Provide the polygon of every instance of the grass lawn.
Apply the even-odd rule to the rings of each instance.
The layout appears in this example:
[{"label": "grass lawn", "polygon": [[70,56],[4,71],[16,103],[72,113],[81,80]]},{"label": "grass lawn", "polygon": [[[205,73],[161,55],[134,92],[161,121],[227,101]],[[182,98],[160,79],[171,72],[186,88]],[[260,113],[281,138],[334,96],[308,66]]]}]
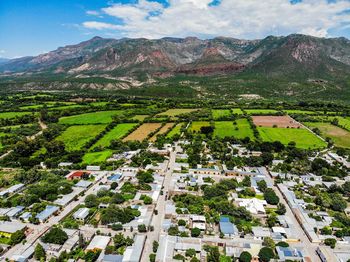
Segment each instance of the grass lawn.
[{"label": "grass lawn", "polygon": [[105,151],[97,152],[90,152],[86,153],[83,157],[83,159],[82,163],[85,164],[97,164],[103,162],[105,162],[112,154],[113,153],[112,150],[103,150]]},{"label": "grass lawn", "polygon": [[273,109],[247,109],[245,110],[248,115],[256,115],[254,114],[261,115],[267,115],[276,113],[277,111]]},{"label": "grass lawn", "polygon": [[318,128],[321,132],[321,136],[325,138],[329,137],[333,140],[336,146],[341,147],[350,148],[350,132],[339,127],[333,125],[329,123],[315,122],[306,122],[305,125],[312,129],[313,128]]},{"label": "grass lawn", "polygon": [[104,111],[94,112],[76,115],[65,117],[60,118],[59,121],[60,124],[74,125],[89,124],[106,124],[112,122],[112,116],[121,114],[126,111],[118,110],[113,110],[109,111]]},{"label": "grass lawn", "polygon": [[193,121],[189,128],[190,133],[191,132],[199,132],[201,131],[201,127],[208,126],[210,126],[210,123],[206,121]]},{"label": "grass lawn", "polygon": [[107,147],[109,146],[111,141],[114,140],[123,138],[129,131],[130,130],[138,124],[136,123],[121,123],[123,124],[119,124],[106,134],[93,145],[92,148],[95,148],[100,146],[103,147]]},{"label": "grass lawn", "polygon": [[190,113],[196,111],[200,110],[198,109],[170,109],[166,111],[158,114],[158,116],[170,116],[170,117],[179,115],[184,114]]},{"label": "grass lawn", "polygon": [[214,119],[215,120],[219,119],[223,117],[230,117],[231,115],[231,111],[228,109],[213,109],[212,111],[212,115]]},{"label": "grass lawn", "polygon": [[215,122],[214,137],[216,136],[220,138],[229,137],[234,137],[240,139],[247,137],[251,138],[252,139],[254,138],[254,134],[247,119],[239,119],[235,121],[237,125],[234,125],[234,123],[230,121],[221,121]]},{"label": "grass lawn", "polygon": [[33,113],[30,112],[4,112],[0,113],[0,119],[11,119],[17,117],[23,116],[25,115],[29,115]]},{"label": "grass lawn", "polygon": [[239,108],[234,108],[232,109],[231,110],[232,114],[242,115],[243,113],[241,109]]},{"label": "grass lawn", "polygon": [[296,142],[296,146],[299,148],[308,149],[308,148],[313,149],[326,147],[327,144],[315,135],[306,129],[296,129],[284,128],[262,127],[258,127],[259,133],[263,141],[273,142],[275,141],[279,141],[283,144],[287,145],[288,143],[292,141]]},{"label": "grass lawn", "polygon": [[71,151],[80,150],[87,142],[95,137],[101,132],[105,129],[106,125],[80,125],[76,126],[73,126],[69,127],[59,136],[56,139],[64,142],[67,151]]},{"label": "grass lawn", "polygon": [[181,132],[181,127],[182,127],[184,123],[180,123],[178,124],[174,127],[172,129],[166,136],[167,138],[171,138],[178,134],[179,136]]}]

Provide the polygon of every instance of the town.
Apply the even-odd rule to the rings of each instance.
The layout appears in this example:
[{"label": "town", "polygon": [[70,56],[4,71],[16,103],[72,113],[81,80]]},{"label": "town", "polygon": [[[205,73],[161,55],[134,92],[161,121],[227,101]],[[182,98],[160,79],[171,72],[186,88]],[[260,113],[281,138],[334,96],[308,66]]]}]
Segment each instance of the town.
[{"label": "town", "polygon": [[[93,101],[93,106],[83,102],[52,105],[53,110],[42,109],[36,105],[19,105],[24,113],[31,109],[33,116],[11,118],[3,120],[4,132],[0,194],[0,243],[1,261],[104,261],[108,262],[161,261],[242,261],[350,261],[350,176],[349,151],[340,138],[329,139],[322,125],[340,129],[348,135],[347,126],[341,122],[349,119],[336,113],[293,109],[240,108],[235,106],[206,109],[203,105],[174,108],[163,105],[156,108],[151,104],[118,103]],[[16,121],[26,121],[23,126],[35,121],[37,117],[41,122],[35,132],[12,144],[6,126],[14,126]],[[91,111],[81,113],[83,107]]]}]

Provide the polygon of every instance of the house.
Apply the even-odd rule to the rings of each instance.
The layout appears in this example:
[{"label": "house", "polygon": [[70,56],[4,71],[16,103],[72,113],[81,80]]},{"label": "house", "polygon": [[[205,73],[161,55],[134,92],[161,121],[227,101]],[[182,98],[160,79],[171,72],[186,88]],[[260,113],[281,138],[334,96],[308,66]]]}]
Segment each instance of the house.
[{"label": "house", "polygon": [[252,227],[252,232],[255,239],[262,240],[266,237],[271,237],[271,232],[269,228],[257,226],[256,227]]},{"label": "house", "polygon": [[122,262],[136,262],[141,261],[141,257],[143,252],[144,246],[146,239],[146,235],[136,235],[134,239],[134,242],[132,246],[127,247],[124,253]]},{"label": "house", "polygon": [[92,182],[84,180],[80,180],[76,185],[75,183],[75,187],[80,187],[84,189],[85,189],[89,188],[92,184]]},{"label": "house", "polygon": [[15,218],[24,210],[24,206],[17,206],[12,208],[6,213],[6,217],[7,216],[11,218]]},{"label": "house", "polygon": [[221,171],[219,169],[215,168],[197,168],[195,169],[189,169],[189,174],[193,176],[194,175],[221,175]]},{"label": "house", "polygon": [[220,232],[226,237],[231,237],[236,236],[240,233],[239,232],[236,226],[232,223],[230,221],[229,217],[222,216],[221,215],[219,224]]},{"label": "house", "polygon": [[204,230],[206,230],[206,220],[205,216],[199,215],[190,215],[190,221],[192,225],[192,228],[198,228],[203,231]]},{"label": "house", "polygon": [[302,251],[300,248],[296,248],[286,247],[276,246],[276,250],[279,257],[281,261],[287,261],[285,260],[292,261],[305,261],[303,260],[304,256]]},{"label": "house", "polygon": [[84,177],[89,175],[89,173],[84,171],[73,171],[71,172],[64,177],[68,180],[80,179],[83,179]]},{"label": "house", "polygon": [[9,188],[7,188],[7,189],[0,192],[0,197],[7,197],[9,195],[17,192],[24,188],[26,186],[23,184],[17,184],[15,185],[14,185]]},{"label": "house", "polygon": [[100,166],[89,166],[89,164],[86,168],[86,170],[91,171],[100,171]]},{"label": "house", "polygon": [[58,164],[58,166],[59,168],[68,167],[74,164],[71,162],[62,162]]},{"label": "house", "polygon": [[120,178],[121,180],[122,174],[120,173],[117,173],[113,174],[108,177],[107,176],[107,180],[109,183],[118,182],[119,182]]},{"label": "house", "polygon": [[85,251],[94,250],[105,250],[105,249],[108,245],[110,241],[110,237],[108,236],[106,236],[96,235],[91,241],[85,250]]},{"label": "house", "polygon": [[264,214],[266,213],[265,208],[264,208],[267,204],[266,200],[260,200],[256,198],[246,199],[242,199],[240,198],[236,200],[239,206],[244,207],[251,213],[254,214]]},{"label": "house", "polygon": [[47,205],[45,209],[41,212],[36,215],[36,217],[40,222],[44,222],[53,215],[57,213],[59,211],[59,207],[50,205]]},{"label": "house", "polygon": [[10,238],[12,234],[16,232],[17,231],[23,231],[26,229],[26,225],[24,223],[18,222],[0,221],[0,236],[3,237]]},{"label": "house", "polygon": [[87,208],[80,208],[73,214],[73,218],[80,221],[84,222],[87,217],[88,217],[89,213],[89,209]]}]

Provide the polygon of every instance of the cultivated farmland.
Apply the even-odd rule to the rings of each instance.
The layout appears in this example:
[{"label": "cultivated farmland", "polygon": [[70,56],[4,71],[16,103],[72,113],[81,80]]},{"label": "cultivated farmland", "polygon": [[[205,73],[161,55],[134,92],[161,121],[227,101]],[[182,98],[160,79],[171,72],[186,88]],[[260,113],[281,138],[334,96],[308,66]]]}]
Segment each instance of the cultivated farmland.
[{"label": "cultivated farmland", "polygon": [[215,120],[225,117],[230,117],[231,115],[231,111],[228,109],[213,109],[212,111],[212,115],[214,119]]},{"label": "cultivated farmland", "polygon": [[334,142],[336,146],[350,148],[350,132],[347,131],[339,127],[333,125],[329,123],[313,122],[306,122],[305,125],[311,128],[317,128],[320,130],[322,137],[327,138],[327,137],[331,138]]},{"label": "cultivated farmland", "polygon": [[113,153],[112,150],[103,150],[105,151],[97,152],[89,152],[84,155],[82,160],[83,164],[98,164],[102,162],[105,162],[112,154]]},{"label": "cultivated farmland", "polygon": [[105,129],[106,125],[79,125],[75,126],[71,126],[66,129],[61,135],[56,138],[56,140],[64,142],[66,150],[68,151],[72,151],[79,150],[89,141],[95,137],[101,132]]},{"label": "cultivated farmland", "polygon": [[245,109],[245,112],[249,115],[264,115],[273,114],[277,113],[277,111],[273,109]]},{"label": "cultivated farmland", "polygon": [[242,139],[246,137],[248,137],[252,139],[254,138],[254,134],[249,123],[246,119],[239,119],[235,121],[235,125],[234,122],[226,121],[215,122],[214,136],[221,138],[228,137],[234,137],[238,139]]},{"label": "cultivated farmland", "polygon": [[279,127],[284,128],[288,127],[293,128],[300,128],[303,126],[289,116],[252,116],[253,121],[256,126],[269,127]]},{"label": "cultivated farmland", "polygon": [[25,115],[29,115],[33,113],[29,112],[3,112],[1,113],[0,114],[0,119],[10,119],[23,116]]},{"label": "cultivated farmland", "polygon": [[92,148],[101,147],[107,147],[109,146],[111,141],[123,138],[129,131],[137,125],[136,123],[121,123],[123,124],[119,124],[106,134],[94,144]]},{"label": "cultivated farmland", "polygon": [[157,115],[160,116],[169,116],[171,117],[183,114],[191,113],[192,112],[200,110],[198,109],[170,109],[166,111],[159,114]]},{"label": "cultivated farmland", "polygon": [[208,126],[210,126],[210,123],[206,121],[194,121],[190,126],[189,131],[194,132],[199,132],[201,131],[201,127]]},{"label": "cultivated farmland", "polygon": [[151,143],[152,142],[156,141],[158,135],[160,135],[168,132],[174,125],[174,123],[166,123],[157,133],[150,138]]},{"label": "cultivated farmland", "polygon": [[161,123],[145,123],[143,124],[133,132],[125,138],[124,137],[123,141],[133,141],[138,140],[136,141],[141,141],[147,138],[150,133],[154,132],[159,128],[161,127]]},{"label": "cultivated farmland", "polygon": [[117,110],[114,110],[110,111],[103,111],[88,113],[76,115],[65,117],[60,118],[59,121],[60,124],[73,125],[94,124],[106,124],[112,122],[112,117],[116,115],[121,115],[121,114],[126,111]]},{"label": "cultivated farmland", "polygon": [[298,129],[282,128],[262,127],[258,127],[259,133],[263,141],[272,142],[276,141],[280,141],[282,144],[286,145],[291,142],[296,142],[296,146],[300,148],[306,149],[311,148],[311,149],[318,148],[322,148],[326,146],[326,143],[307,129]]},{"label": "cultivated farmland", "polygon": [[234,108],[232,109],[231,110],[232,114],[241,115],[243,114],[243,111],[239,108]]},{"label": "cultivated farmland", "polygon": [[166,137],[171,138],[175,136],[176,135],[180,135],[181,131],[181,129],[184,123],[180,123],[176,125],[166,136]]}]

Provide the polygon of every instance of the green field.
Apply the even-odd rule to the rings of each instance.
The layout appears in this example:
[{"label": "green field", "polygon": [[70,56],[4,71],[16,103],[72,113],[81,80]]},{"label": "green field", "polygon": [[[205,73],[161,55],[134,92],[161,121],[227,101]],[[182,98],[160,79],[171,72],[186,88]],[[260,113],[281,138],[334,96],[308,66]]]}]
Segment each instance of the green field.
[{"label": "green field", "polygon": [[158,116],[170,116],[170,117],[179,115],[184,114],[190,113],[196,111],[200,110],[198,109],[170,109],[166,111],[158,114]]},{"label": "green field", "polygon": [[339,127],[333,125],[329,123],[315,122],[305,122],[304,124],[310,128],[318,128],[321,132],[321,136],[324,138],[330,137],[334,142],[336,146],[341,147],[350,148],[350,132],[347,131]]},{"label": "green field", "polygon": [[335,117],[338,119],[339,125],[350,131],[350,117]]},{"label": "green field", "polygon": [[129,131],[130,130],[138,124],[136,123],[121,123],[123,124],[119,124],[106,134],[93,145],[92,148],[101,147],[107,147],[109,146],[111,141],[114,140],[123,138]]},{"label": "green field", "polygon": [[190,133],[191,132],[200,132],[201,128],[201,127],[206,126],[210,126],[210,123],[206,121],[193,121],[189,128]]},{"label": "green field", "polygon": [[279,141],[285,145],[292,141],[296,142],[296,146],[299,148],[306,149],[311,148],[309,149],[321,148],[326,147],[326,143],[318,137],[306,129],[298,129],[284,128],[262,127],[258,127],[259,133],[263,141],[273,142],[275,141]]},{"label": "green field", "polygon": [[225,117],[230,117],[231,115],[231,111],[228,109],[213,109],[212,111],[212,115],[214,119],[215,120]]},{"label": "green field", "polygon": [[76,115],[65,117],[60,118],[59,121],[60,124],[74,125],[93,124],[106,124],[112,122],[112,116],[119,115],[126,111],[118,110],[112,110],[110,111],[103,111],[88,113]]},{"label": "green field", "polygon": [[242,115],[243,113],[243,111],[239,108],[234,108],[232,109],[231,110],[232,114]]},{"label": "green field", "polygon": [[304,114],[309,115],[318,114],[318,112],[311,111],[305,110],[282,110],[285,112],[289,114],[299,114],[304,115],[302,114],[306,115]]},{"label": "green field", "polygon": [[29,115],[33,113],[30,112],[4,112],[0,113],[0,119],[12,119],[16,117],[20,117],[25,115]]},{"label": "green field", "polygon": [[84,155],[82,161],[83,164],[98,164],[102,162],[104,162],[112,155],[113,151],[111,150],[103,150],[105,151],[97,152],[89,152]]},{"label": "green field", "polygon": [[184,123],[180,123],[178,124],[174,127],[172,129],[166,136],[167,138],[171,138],[175,136],[176,135],[180,135],[181,131],[181,129]]},{"label": "green field", "polygon": [[273,114],[277,113],[277,111],[273,109],[245,109],[246,113],[249,115],[266,115]]},{"label": "green field", "polygon": [[133,120],[137,120],[142,122],[143,120],[149,116],[150,115],[136,115],[132,117]]},{"label": "green field", "polygon": [[66,129],[61,135],[56,138],[56,140],[63,141],[65,145],[65,147],[67,151],[71,151],[80,150],[87,142],[95,137],[101,132],[105,129],[106,125],[78,125],[76,126],[71,126]]},{"label": "green field", "polygon": [[246,137],[248,137],[252,139],[254,138],[254,134],[247,119],[239,119],[235,121],[237,125],[234,125],[234,123],[229,121],[225,121],[215,122],[214,136],[221,138],[228,137],[234,137],[238,139],[242,139]]}]

